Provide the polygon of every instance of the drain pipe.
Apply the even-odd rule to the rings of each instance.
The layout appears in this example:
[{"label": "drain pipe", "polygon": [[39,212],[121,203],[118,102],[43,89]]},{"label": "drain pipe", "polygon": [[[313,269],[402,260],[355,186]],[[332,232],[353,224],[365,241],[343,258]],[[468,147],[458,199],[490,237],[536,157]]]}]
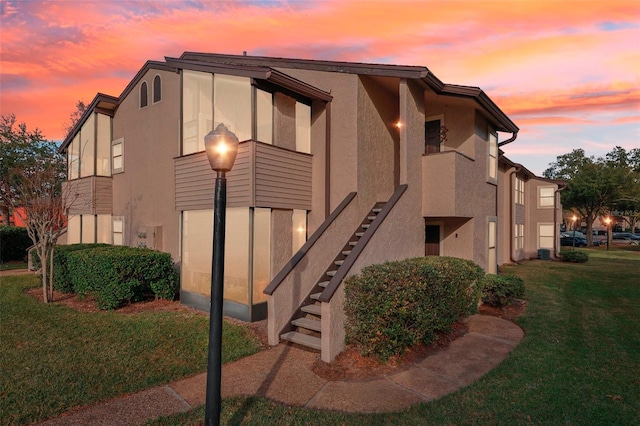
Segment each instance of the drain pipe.
[{"label": "drain pipe", "polygon": [[498,142],[498,147],[501,147],[512,142],[516,140],[518,133],[518,131],[516,131],[512,133],[512,137],[506,140],[499,143]]},{"label": "drain pipe", "polygon": [[558,203],[558,193],[568,188],[568,184],[565,182],[558,185],[560,186],[554,192],[554,257],[557,258],[559,253],[557,245],[558,237],[557,215]]},{"label": "drain pipe", "polygon": [[513,176],[522,170],[522,165],[517,164],[514,168],[509,174],[509,178],[510,200],[510,244],[509,242],[510,250],[510,258],[512,262],[517,264],[518,260],[514,259],[515,249],[513,246],[514,242],[514,230],[515,220],[514,203],[515,205],[514,195]]}]

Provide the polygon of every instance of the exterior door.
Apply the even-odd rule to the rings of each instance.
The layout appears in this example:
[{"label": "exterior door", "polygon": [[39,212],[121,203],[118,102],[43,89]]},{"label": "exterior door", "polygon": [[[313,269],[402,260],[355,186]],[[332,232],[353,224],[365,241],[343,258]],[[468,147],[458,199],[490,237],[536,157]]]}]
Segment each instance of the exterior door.
[{"label": "exterior door", "polygon": [[440,136],[441,128],[440,124],[440,120],[433,120],[425,123],[425,154],[435,153],[440,152],[440,142],[441,144]]},{"label": "exterior door", "polygon": [[425,256],[440,256],[440,225],[425,225]]}]

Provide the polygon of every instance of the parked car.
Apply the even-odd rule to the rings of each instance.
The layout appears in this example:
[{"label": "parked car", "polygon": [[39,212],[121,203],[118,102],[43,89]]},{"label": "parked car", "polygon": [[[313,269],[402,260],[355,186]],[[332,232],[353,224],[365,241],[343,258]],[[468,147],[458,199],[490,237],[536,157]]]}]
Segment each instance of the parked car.
[{"label": "parked car", "polygon": [[[560,241],[561,246],[565,246],[586,247],[588,244],[587,239],[583,237],[575,236],[577,237],[569,236],[561,236]],[[575,243],[574,245],[574,241],[575,239]]]},{"label": "parked car", "polygon": [[629,233],[631,232],[614,232],[612,235],[612,240],[617,243],[625,243],[629,244],[636,245],[640,244],[640,235]]}]

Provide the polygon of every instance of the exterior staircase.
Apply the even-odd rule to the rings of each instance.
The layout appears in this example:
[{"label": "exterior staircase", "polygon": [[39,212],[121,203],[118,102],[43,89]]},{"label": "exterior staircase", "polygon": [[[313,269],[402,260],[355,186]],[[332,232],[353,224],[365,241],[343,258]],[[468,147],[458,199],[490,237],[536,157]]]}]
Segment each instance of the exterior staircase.
[{"label": "exterior staircase", "polygon": [[285,332],[279,336],[281,339],[305,346],[315,350],[321,351],[321,303],[319,300],[322,292],[326,287],[358,243],[377,216],[382,210],[385,203],[377,203],[366,216],[356,231],[354,232],[345,245],[325,271],[301,306],[299,307]]}]

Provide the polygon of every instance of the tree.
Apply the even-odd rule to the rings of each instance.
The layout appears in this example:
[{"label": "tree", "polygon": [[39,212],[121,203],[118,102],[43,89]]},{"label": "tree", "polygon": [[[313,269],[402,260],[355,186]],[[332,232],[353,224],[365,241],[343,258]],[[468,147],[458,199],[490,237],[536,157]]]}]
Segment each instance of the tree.
[{"label": "tree", "polygon": [[63,128],[65,132],[65,138],[71,133],[74,127],[80,119],[86,110],[87,106],[83,101],[79,100],[76,104],[75,110],[71,113],[69,117],[69,121],[63,123]]},{"label": "tree", "polygon": [[624,188],[620,198],[612,205],[610,210],[616,218],[628,224],[630,230],[633,232],[638,222],[640,222],[640,148],[632,149],[627,153],[622,147],[615,147],[614,150],[606,155],[606,161],[613,167],[617,167],[625,169],[629,175],[626,179],[628,183],[628,187]]},{"label": "tree", "polygon": [[73,203],[69,196],[73,191],[66,191],[63,195],[62,184],[65,178],[66,161],[59,152],[55,143],[45,140],[38,130],[29,131],[24,123],[16,124],[15,115],[0,118],[0,169],[2,173],[0,191],[1,202],[20,214],[26,225],[27,231],[41,260],[42,270],[41,275],[44,300],[48,302],[53,301],[53,281],[52,273],[54,249],[58,238],[64,230],[66,220],[64,211]]},{"label": "tree", "polygon": [[549,168],[544,172],[544,176],[548,178],[565,180],[568,184],[568,188],[561,193],[563,206],[575,210],[587,224],[587,237],[590,245],[592,242],[592,226],[596,217],[612,210],[615,205],[623,201],[637,188],[638,182],[634,182],[634,174],[631,169],[628,156],[623,148],[615,147],[613,151],[609,153],[603,158],[586,157],[583,149],[575,149],[571,153],[558,156],[556,163],[551,163]]}]

